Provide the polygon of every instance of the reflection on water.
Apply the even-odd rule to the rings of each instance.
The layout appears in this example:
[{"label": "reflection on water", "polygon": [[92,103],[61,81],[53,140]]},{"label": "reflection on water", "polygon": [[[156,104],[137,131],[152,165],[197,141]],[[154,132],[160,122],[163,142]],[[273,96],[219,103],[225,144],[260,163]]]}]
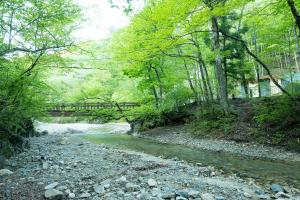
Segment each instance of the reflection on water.
[{"label": "reflection on water", "polygon": [[300,187],[300,162],[295,162],[273,161],[249,158],[222,152],[216,152],[205,150],[195,149],[179,145],[158,143],[150,140],[135,137],[127,135],[120,135],[104,134],[101,130],[102,134],[97,134],[93,133],[83,136],[86,139],[95,143],[101,143],[121,148],[133,150],[167,158],[172,158],[176,157],[179,159],[194,163],[201,163],[204,165],[210,165],[223,170],[228,173],[235,173],[241,176],[255,178],[262,182],[269,182],[274,181],[282,183],[287,183],[296,187]]}]

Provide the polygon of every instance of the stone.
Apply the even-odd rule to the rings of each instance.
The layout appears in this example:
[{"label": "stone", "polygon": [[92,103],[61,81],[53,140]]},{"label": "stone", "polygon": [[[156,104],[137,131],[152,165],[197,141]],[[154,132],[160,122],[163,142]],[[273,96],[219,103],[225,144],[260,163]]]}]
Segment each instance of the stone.
[{"label": "stone", "polygon": [[52,183],[44,187],[46,188],[43,189],[47,190],[55,188],[58,184],[59,186],[59,183],[57,182],[53,182],[55,183]]},{"label": "stone", "polygon": [[69,140],[65,137],[61,137],[63,138],[58,139],[57,143],[61,145],[65,145],[69,142],[66,140]]},{"label": "stone", "polygon": [[42,162],[42,169],[48,169],[49,167],[49,163],[47,162]]},{"label": "stone", "polygon": [[99,185],[95,185],[94,187],[94,191],[98,194],[104,194],[105,192],[105,188],[103,186]]},{"label": "stone", "polygon": [[188,192],[188,196],[194,198],[200,197],[200,192],[196,190],[191,190]]},{"label": "stone", "polygon": [[208,193],[204,193],[200,195],[202,200],[215,200],[213,195]]},{"label": "stone", "polygon": [[84,193],[80,195],[80,198],[88,198],[92,195],[89,193]]},{"label": "stone", "polygon": [[167,191],[163,193],[162,192],[161,198],[164,199],[171,199],[175,198],[175,193],[171,191]]},{"label": "stone", "polygon": [[134,192],[139,190],[139,186],[131,183],[127,183],[125,186],[126,191],[129,192]]},{"label": "stone", "polygon": [[290,198],[290,195],[287,194],[283,192],[279,192],[275,194],[275,198],[277,199],[282,197],[283,198]]},{"label": "stone", "polygon": [[175,198],[177,199],[175,200],[189,200],[187,198],[180,196]]},{"label": "stone", "polygon": [[263,190],[257,189],[255,190],[255,194],[260,195],[265,195],[265,192]]},{"label": "stone", "polygon": [[137,199],[140,200],[150,200],[151,198],[150,194],[149,194],[145,192],[142,193],[138,195],[137,194]]},{"label": "stone", "polygon": [[227,200],[223,197],[216,197],[215,200]]},{"label": "stone", "polygon": [[262,194],[257,196],[259,200],[260,199],[270,199],[270,196],[266,194]]},{"label": "stone", "polygon": [[61,191],[66,190],[67,190],[67,186],[60,186],[56,188]]},{"label": "stone", "polygon": [[187,191],[183,190],[178,190],[180,191],[176,191],[175,194],[178,198],[179,197],[189,198],[189,195]]},{"label": "stone", "polygon": [[14,173],[13,172],[7,169],[1,169],[0,172],[0,176],[10,175]]},{"label": "stone", "polygon": [[104,189],[109,189],[110,188],[110,184],[107,184],[103,185]]},{"label": "stone", "polygon": [[272,184],[271,186],[271,190],[274,192],[278,193],[279,192],[284,192],[284,188],[278,184]]},{"label": "stone", "polygon": [[63,193],[61,191],[54,189],[48,189],[50,190],[46,190],[45,193],[45,198],[51,200],[62,200],[64,197]]},{"label": "stone", "polygon": [[68,195],[68,199],[69,197],[71,199],[76,197],[77,196],[73,193],[69,193]]},{"label": "stone", "polygon": [[147,182],[149,187],[156,187],[157,186],[157,182],[153,179],[149,179],[148,182]]},{"label": "stone", "polygon": [[127,181],[127,180],[125,176],[120,177],[117,181],[117,182],[122,183],[128,182]]},{"label": "stone", "polygon": [[66,189],[65,192],[66,194],[70,194],[71,193],[70,189]]}]

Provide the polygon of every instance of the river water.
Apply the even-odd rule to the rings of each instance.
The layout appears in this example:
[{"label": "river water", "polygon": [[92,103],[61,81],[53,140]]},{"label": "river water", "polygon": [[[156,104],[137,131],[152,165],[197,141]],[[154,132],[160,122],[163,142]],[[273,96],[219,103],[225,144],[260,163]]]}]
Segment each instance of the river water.
[{"label": "river water", "polygon": [[[47,130],[51,134],[56,134],[68,132],[68,131],[74,133],[73,137],[80,137],[94,143],[109,145],[118,148],[132,150],[166,158],[175,158],[193,163],[200,163],[204,166],[212,166],[218,169],[222,169],[226,173],[230,174],[234,173],[241,177],[253,178],[262,183],[268,183],[277,182],[300,188],[300,162],[275,161],[260,159],[256,159],[229,153],[204,150],[192,148],[180,145],[168,144],[159,143],[151,140],[136,137],[125,134],[119,134],[125,132],[129,129],[129,125],[124,123],[120,124],[93,125],[91,124],[47,124],[41,123],[37,126],[39,130]],[[79,132],[76,134],[76,130]]]}]

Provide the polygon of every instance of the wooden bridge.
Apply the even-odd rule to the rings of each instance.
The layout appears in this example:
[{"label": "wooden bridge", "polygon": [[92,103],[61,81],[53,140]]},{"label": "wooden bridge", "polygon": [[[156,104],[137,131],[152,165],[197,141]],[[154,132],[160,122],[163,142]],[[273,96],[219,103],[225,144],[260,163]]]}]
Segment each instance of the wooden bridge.
[{"label": "wooden bridge", "polygon": [[118,103],[114,102],[110,103],[94,103],[84,102],[82,103],[63,103],[52,106],[49,106],[48,113],[52,116],[86,116],[93,115],[93,111],[102,110],[106,110],[108,109],[120,111],[120,112],[129,110],[136,107],[140,106],[140,104],[139,103],[129,102],[124,102]]}]

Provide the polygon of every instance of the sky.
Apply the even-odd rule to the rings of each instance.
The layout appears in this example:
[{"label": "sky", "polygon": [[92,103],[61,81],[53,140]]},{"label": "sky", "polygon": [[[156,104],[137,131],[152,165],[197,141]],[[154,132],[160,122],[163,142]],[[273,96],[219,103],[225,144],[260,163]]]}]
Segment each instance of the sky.
[{"label": "sky", "polygon": [[105,39],[108,38],[113,30],[116,30],[125,26],[129,23],[130,19],[123,13],[122,9],[111,8],[111,6],[107,0],[75,0],[76,3],[82,8],[82,12],[83,16],[82,17],[86,20],[83,22],[81,22],[79,29],[74,32],[74,37],[80,41]]}]

